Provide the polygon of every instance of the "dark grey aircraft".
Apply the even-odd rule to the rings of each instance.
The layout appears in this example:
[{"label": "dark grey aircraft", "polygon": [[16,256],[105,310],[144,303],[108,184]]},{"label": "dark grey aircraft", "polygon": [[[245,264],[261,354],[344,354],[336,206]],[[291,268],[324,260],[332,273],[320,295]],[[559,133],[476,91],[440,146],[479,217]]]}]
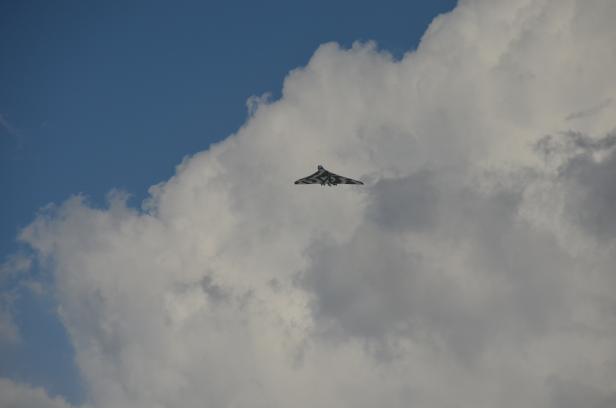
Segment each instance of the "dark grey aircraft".
[{"label": "dark grey aircraft", "polygon": [[348,184],[363,185],[364,183],[360,181],[349,178],[343,177],[326,170],[323,166],[319,165],[317,172],[301,179],[295,181],[295,184],[316,184],[318,183],[322,185],[334,186],[338,184]]}]

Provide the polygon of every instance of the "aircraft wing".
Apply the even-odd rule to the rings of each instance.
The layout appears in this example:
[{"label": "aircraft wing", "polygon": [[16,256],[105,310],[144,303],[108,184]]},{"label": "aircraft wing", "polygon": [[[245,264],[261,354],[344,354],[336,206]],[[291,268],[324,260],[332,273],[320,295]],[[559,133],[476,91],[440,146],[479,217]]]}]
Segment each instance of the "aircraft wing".
[{"label": "aircraft wing", "polygon": [[322,170],[320,170],[306,177],[300,179],[294,182],[296,183],[293,184],[321,184],[322,182],[319,178],[319,176],[321,176],[326,172]]},{"label": "aircraft wing", "polygon": [[334,173],[328,172],[328,175],[330,180],[332,184],[348,184],[363,185],[364,183],[360,181],[345,177],[338,175]]}]

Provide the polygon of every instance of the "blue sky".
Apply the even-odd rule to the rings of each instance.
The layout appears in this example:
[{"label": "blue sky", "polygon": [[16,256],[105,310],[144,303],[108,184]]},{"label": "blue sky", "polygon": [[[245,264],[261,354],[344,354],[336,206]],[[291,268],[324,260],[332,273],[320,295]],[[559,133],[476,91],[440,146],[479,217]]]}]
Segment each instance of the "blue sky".
[{"label": "blue sky", "polygon": [[[60,203],[72,194],[83,193],[100,206],[110,188],[121,188],[132,194],[135,206],[146,196],[148,187],[170,177],[183,156],[203,150],[237,130],[246,118],[246,98],[269,92],[277,99],[287,72],[306,63],[319,45],[332,40],[348,47],[355,41],[373,40],[397,57],[415,47],[432,18],[455,7],[453,0],[367,2],[363,1],[313,2],[180,2],[144,1],[140,2],[22,1],[11,0],[0,2],[0,113],[0,185],[5,199],[0,201],[0,257],[5,258],[20,249],[15,241],[16,233],[33,219],[37,209],[51,202]],[[13,306],[23,340],[17,345],[0,345],[0,375],[47,388],[52,395],[65,395],[70,402],[81,402],[85,395],[72,360],[71,347],[55,313],[53,298],[34,296],[24,289],[17,289],[20,295]],[[13,283],[5,280],[4,289]]]}]

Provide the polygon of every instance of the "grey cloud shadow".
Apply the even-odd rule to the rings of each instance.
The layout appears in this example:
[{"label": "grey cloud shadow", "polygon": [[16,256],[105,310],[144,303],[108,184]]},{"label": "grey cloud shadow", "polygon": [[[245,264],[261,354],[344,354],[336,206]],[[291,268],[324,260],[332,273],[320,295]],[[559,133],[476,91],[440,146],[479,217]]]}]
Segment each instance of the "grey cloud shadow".
[{"label": "grey cloud shadow", "polygon": [[[470,364],[489,347],[538,335],[550,329],[563,313],[563,287],[556,272],[565,266],[568,260],[553,237],[536,232],[531,226],[518,222],[517,214],[521,201],[525,174],[521,178],[521,187],[497,187],[486,193],[467,185],[457,185],[458,177],[446,171],[422,171],[405,178],[377,181],[370,191],[365,220],[348,242],[337,242],[326,237],[314,241],[306,253],[310,263],[297,283],[312,295],[311,310],[317,325],[317,334],[332,340],[343,341],[359,339],[380,358],[395,356],[397,340],[409,339],[433,347],[451,351],[462,361]],[[462,272],[470,285],[485,287],[478,298],[471,299],[455,277],[457,272],[443,269],[425,256],[420,248],[414,249],[406,244],[406,239],[413,236],[456,251],[464,247],[468,258]],[[450,254],[443,252],[441,256],[446,259]]]},{"label": "grey cloud shadow", "polygon": [[403,178],[381,179],[374,183],[370,192],[370,202],[367,209],[367,217],[375,223],[385,228],[401,232],[411,229],[421,231],[429,228],[434,222],[436,215],[436,203],[438,199],[438,191],[435,184],[435,177],[434,172],[427,170],[422,170]]},{"label": "grey cloud shadow", "polygon": [[536,148],[546,159],[550,157],[565,157],[558,170],[557,181],[564,184],[566,192],[565,211],[570,220],[582,228],[589,234],[602,241],[616,239],[616,161],[616,130],[601,137],[592,137],[581,132],[571,131],[563,132],[557,136],[547,135],[537,143]]}]

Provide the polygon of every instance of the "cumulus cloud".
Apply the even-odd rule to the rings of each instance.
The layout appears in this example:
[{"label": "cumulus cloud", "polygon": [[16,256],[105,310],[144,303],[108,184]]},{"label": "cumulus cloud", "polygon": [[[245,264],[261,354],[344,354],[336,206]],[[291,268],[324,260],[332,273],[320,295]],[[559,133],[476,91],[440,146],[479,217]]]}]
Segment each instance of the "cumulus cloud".
[{"label": "cumulus cloud", "polygon": [[27,385],[16,383],[7,379],[0,378],[0,406],[8,408],[71,408],[73,407],[60,397],[51,398],[42,388],[34,388]]},{"label": "cumulus cloud", "polygon": [[[95,208],[79,195],[40,214],[20,235],[53,273],[61,317],[70,335],[92,404],[97,407],[183,407],[388,406],[452,407],[456,406],[543,407],[577,406],[582,400],[601,408],[613,402],[616,371],[615,225],[614,152],[615,106],[610,103],[616,93],[615,4],[610,0],[466,0],[431,24],[418,49],[398,61],[369,42],[345,50],[334,44],[321,45],[307,65],[288,74],[280,100],[250,99],[251,117],[235,135],[181,162],[173,178],[152,188],[142,210],[128,207],[123,193],[111,193],[107,208]],[[366,180],[364,188],[296,186],[291,182],[309,172],[319,163]]]}]

